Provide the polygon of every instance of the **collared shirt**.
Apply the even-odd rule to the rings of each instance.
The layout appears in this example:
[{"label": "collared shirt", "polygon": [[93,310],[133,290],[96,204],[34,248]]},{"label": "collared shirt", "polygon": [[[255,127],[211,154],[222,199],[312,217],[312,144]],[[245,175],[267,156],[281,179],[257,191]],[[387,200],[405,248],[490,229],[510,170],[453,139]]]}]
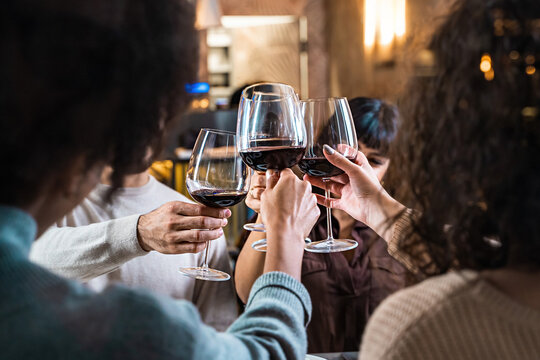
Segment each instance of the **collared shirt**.
[{"label": "collared shirt", "polygon": [[[359,243],[350,262],[342,253],[324,254],[305,252],[302,267],[302,282],[310,294],[313,306],[312,319],[307,329],[308,339],[308,352],[325,352],[354,351],[358,350],[362,334],[369,318],[379,304],[389,295],[405,286],[407,273],[405,267],[388,254],[386,242],[373,231],[360,222],[356,222],[352,230],[352,238]],[[311,241],[323,240],[327,237],[326,222],[326,214],[323,212],[318,222],[310,234]],[[333,219],[333,231],[335,239],[339,237],[339,226],[337,220]]]}]

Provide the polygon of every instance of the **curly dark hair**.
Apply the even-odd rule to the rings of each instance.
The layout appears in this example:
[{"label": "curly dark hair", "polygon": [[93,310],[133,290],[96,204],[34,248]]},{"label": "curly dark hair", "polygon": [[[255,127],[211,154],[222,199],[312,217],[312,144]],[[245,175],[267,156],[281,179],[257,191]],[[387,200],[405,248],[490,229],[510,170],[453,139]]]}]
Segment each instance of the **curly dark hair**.
[{"label": "curly dark hair", "polygon": [[368,147],[379,150],[383,154],[387,154],[391,144],[394,140],[397,134],[398,121],[399,117],[398,111],[396,107],[380,99],[363,97],[357,97],[352,99],[348,100],[352,115],[358,140]]},{"label": "curly dark hair", "polygon": [[413,233],[400,247],[413,256],[425,274],[432,275],[454,268],[486,269],[507,266],[527,266],[535,268],[540,265],[540,88],[539,73],[536,69],[540,58],[540,3],[536,0],[463,0],[456,3],[447,19],[435,33],[429,45],[434,58],[433,74],[412,79],[401,109],[404,120],[392,155],[394,166],[399,167],[400,199],[421,213],[414,222]]},{"label": "curly dark hair", "polygon": [[79,0],[5,0],[1,6],[0,44],[2,55],[0,59],[0,153],[6,174],[0,194],[0,203],[20,206],[31,202],[52,181],[71,167],[75,160],[82,157],[87,168],[97,164],[110,164],[114,169],[113,184],[119,187],[124,175],[139,171],[149,148],[158,151],[165,125],[187,102],[183,84],[194,80],[197,61],[197,40],[194,28],[194,9],[187,1],[153,0],[130,0],[126,1],[98,0],[90,2]]}]

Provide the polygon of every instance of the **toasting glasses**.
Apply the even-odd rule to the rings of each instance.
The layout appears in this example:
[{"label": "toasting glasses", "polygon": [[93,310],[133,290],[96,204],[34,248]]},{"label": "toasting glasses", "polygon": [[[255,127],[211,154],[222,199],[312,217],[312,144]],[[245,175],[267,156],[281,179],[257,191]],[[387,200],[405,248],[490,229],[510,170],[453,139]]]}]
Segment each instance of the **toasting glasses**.
[{"label": "toasting glasses", "polygon": [[[307,146],[305,154],[299,165],[300,169],[311,176],[320,177],[326,183],[331,178],[344,172],[333,165],[325,158],[322,147],[326,144],[350,159],[355,159],[358,150],[357,137],[351,112],[346,98],[329,98],[327,99],[312,99],[301,102],[301,112],[304,119],[307,131]],[[327,210],[327,229],[328,235],[327,239],[307,244],[305,250],[311,252],[324,253],[339,252],[353,249],[358,245],[356,241],[349,239],[334,239],[332,231],[331,206]],[[326,185],[325,194],[327,200],[331,195]]]},{"label": "toasting glasses", "polygon": [[[242,201],[246,196],[249,189],[249,170],[242,160],[238,153],[235,134],[231,132],[209,129],[201,129],[195,144],[190,160],[187,172],[186,185],[189,193],[196,201],[206,206],[222,208],[233,206]],[[208,254],[210,242],[207,241],[203,265],[198,267],[184,268],[178,269],[181,273],[187,276],[201,280],[218,281],[228,280],[231,275],[208,267]]]},{"label": "toasting glasses", "polygon": [[[238,148],[240,154],[246,164],[256,171],[279,170],[292,167],[298,163],[303,156],[306,146],[306,132],[303,120],[300,115],[298,98],[293,88],[285,84],[273,83],[261,83],[246,88],[243,92],[239,109],[237,126]],[[244,224],[245,230],[265,232],[264,224]],[[266,251],[266,238],[255,242],[252,246],[256,251]]]}]

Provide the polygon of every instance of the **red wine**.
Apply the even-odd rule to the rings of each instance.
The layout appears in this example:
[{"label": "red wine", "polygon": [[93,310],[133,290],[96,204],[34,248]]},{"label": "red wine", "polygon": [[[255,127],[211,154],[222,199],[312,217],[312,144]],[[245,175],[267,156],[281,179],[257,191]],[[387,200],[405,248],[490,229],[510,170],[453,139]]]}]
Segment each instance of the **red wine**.
[{"label": "red wine", "polygon": [[298,163],[304,154],[305,150],[305,147],[291,145],[292,141],[288,139],[277,139],[260,139],[251,141],[249,149],[240,152],[240,154],[245,163],[253,169],[257,171],[265,171],[269,169],[273,169],[280,170],[292,167]]},{"label": "red wine", "polygon": [[[342,170],[333,165],[324,157],[318,157],[316,158],[304,158],[300,161],[298,165],[302,172],[311,176],[318,177],[330,177],[339,175],[344,173]],[[348,158],[349,160],[353,160],[355,158]]]},{"label": "red wine", "polygon": [[247,191],[219,190],[201,189],[189,193],[197,202],[210,207],[229,207],[237,204],[243,200],[247,196]]}]

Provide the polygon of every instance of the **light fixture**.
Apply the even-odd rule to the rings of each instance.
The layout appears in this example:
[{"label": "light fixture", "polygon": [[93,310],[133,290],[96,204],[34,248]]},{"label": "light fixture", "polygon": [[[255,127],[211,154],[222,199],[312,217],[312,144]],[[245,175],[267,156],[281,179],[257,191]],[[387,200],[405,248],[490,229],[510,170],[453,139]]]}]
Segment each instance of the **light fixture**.
[{"label": "light fixture", "polygon": [[213,27],[217,27],[221,26],[221,21],[220,21],[222,13],[220,7],[219,0],[197,0],[196,5],[196,16],[195,27],[200,30],[207,29]]},{"label": "light fixture", "polygon": [[364,46],[367,52],[372,52],[376,47],[379,53],[385,53],[391,48],[395,41],[401,40],[404,36],[406,31],[406,0],[365,0],[364,7]]}]

